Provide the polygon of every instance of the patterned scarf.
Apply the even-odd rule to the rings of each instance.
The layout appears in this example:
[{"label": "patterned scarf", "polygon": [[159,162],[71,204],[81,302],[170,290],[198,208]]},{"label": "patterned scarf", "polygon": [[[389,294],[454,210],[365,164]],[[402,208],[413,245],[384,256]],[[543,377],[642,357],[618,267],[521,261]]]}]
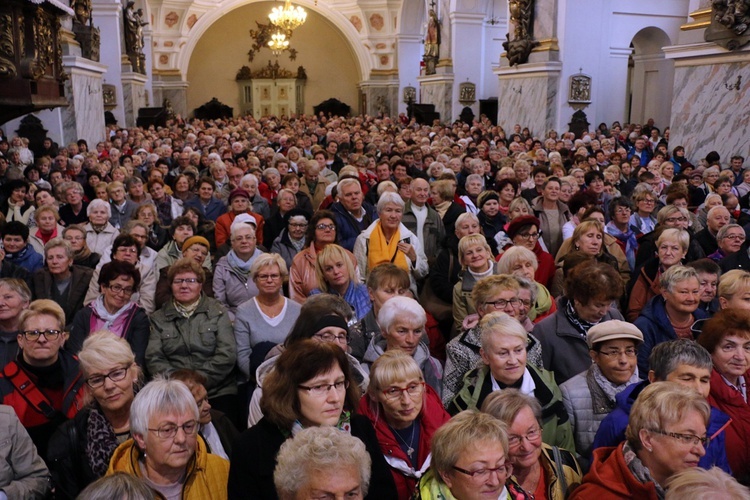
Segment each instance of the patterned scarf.
[{"label": "patterned scarf", "polygon": [[651,482],[655,485],[657,496],[660,500],[665,498],[665,489],[657,483],[652,477],[649,470],[637,456],[635,452],[626,441],[623,447],[623,452],[624,460],[629,470],[638,481],[644,484]]},{"label": "patterned scarf", "polygon": [[606,232],[617,239],[619,241],[625,244],[625,252],[626,258],[631,269],[635,269],[635,265],[636,251],[638,247],[638,241],[635,232],[628,225],[628,230],[624,232],[618,229],[613,222],[609,222],[606,226]]},{"label": "patterned scarf", "polygon": [[573,305],[573,301],[567,301],[565,309],[565,314],[567,318],[580,334],[585,341],[589,329],[597,323],[591,323],[580,318],[576,312]]},{"label": "patterned scarf", "polygon": [[185,318],[190,318],[195,312],[202,299],[202,295],[194,302],[190,304],[182,304],[173,299],[173,304],[178,313]]},{"label": "patterned scarf", "polygon": [[107,471],[111,457],[118,445],[117,437],[112,427],[105,417],[98,408],[92,408],[88,417],[86,429],[86,454],[90,466],[96,477],[103,477]]}]

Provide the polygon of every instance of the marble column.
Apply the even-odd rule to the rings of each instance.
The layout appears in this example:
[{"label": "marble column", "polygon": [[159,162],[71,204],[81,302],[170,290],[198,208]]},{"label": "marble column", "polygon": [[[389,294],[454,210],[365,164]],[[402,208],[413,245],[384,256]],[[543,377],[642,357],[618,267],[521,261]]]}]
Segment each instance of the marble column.
[{"label": "marble column", "polygon": [[397,100],[399,112],[407,113],[407,104],[403,102],[403,91],[404,87],[411,86],[416,87],[418,84],[418,79],[420,72],[420,64],[423,52],[422,36],[416,35],[402,35],[397,35],[398,53],[398,66],[400,86]]},{"label": "marble column", "polygon": [[359,86],[362,97],[362,103],[365,109],[360,109],[360,112],[373,116],[383,115],[394,118],[398,115],[399,103],[400,99],[399,92],[399,81],[397,75],[394,79],[392,74],[386,75],[378,75],[375,71],[372,72],[370,80],[360,82]]},{"label": "marble column", "polygon": [[[450,16],[452,31],[456,42],[452,47],[452,66],[455,83],[452,87],[452,95],[451,118],[456,120],[465,106],[459,102],[459,83],[469,81],[476,85],[478,95],[484,94],[482,75],[482,64],[477,64],[477,60],[485,60],[484,25],[485,13],[452,12]],[[475,116],[479,116],[479,100],[470,106]]]},{"label": "marble column", "polygon": [[179,71],[169,72],[162,71],[154,77],[152,84],[153,92],[153,100],[150,106],[157,107],[162,107],[165,98],[169,100],[171,104],[175,114],[180,114],[183,118],[192,114],[192,110],[187,110],[187,89],[190,83],[183,80]]},{"label": "marble column", "polygon": [[440,114],[440,121],[443,123],[451,123],[458,115],[453,113],[454,76],[453,73],[441,73],[440,70],[446,68],[437,67],[438,72],[434,75],[423,75],[418,78],[420,84],[418,102],[421,104],[434,104],[436,112]]},{"label": "marble column", "polygon": [[103,77],[103,83],[114,85],[115,89],[116,105],[111,111],[120,126],[127,123],[123,101],[123,87],[122,78],[123,72],[130,71],[129,63],[123,67],[122,14],[122,5],[119,0],[93,0],[92,14],[94,25],[100,28],[101,35],[100,62],[106,65],[107,69]]},{"label": "marble column", "polygon": [[124,111],[125,123],[125,127],[135,127],[139,109],[143,107],[148,107],[149,104],[145,85],[147,81],[147,76],[134,72],[127,72],[122,74],[122,86],[123,96],[122,107]]},{"label": "marble column", "polygon": [[66,72],[70,77],[66,82],[66,95],[70,101],[68,107],[60,109],[64,145],[84,138],[90,146],[105,139],[105,126],[102,87],[102,77],[107,69],[106,65],[76,56],[63,56],[63,66]]}]

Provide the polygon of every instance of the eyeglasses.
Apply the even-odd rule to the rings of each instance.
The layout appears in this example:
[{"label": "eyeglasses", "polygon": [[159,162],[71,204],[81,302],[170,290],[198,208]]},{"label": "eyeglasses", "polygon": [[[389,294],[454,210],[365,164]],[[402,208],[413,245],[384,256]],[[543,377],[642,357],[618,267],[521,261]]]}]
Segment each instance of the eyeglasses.
[{"label": "eyeglasses", "polygon": [[519,303],[525,306],[526,307],[530,307],[531,305],[531,300],[523,299],[519,299]]},{"label": "eyeglasses", "polygon": [[233,238],[233,241],[256,241],[256,237],[254,236],[237,236]]},{"label": "eyeglasses", "polygon": [[63,238],[67,241],[83,241],[85,238],[82,236],[74,237],[76,236],[66,236]]},{"label": "eyeglasses", "polygon": [[402,398],[404,393],[408,394],[409,397],[414,398],[421,396],[424,390],[424,382],[420,382],[418,383],[410,383],[407,387],[403,388],[392,386],[382,391],[385,398],[390,401],[396,401]]},{"label": "eyeglasses", "polygon": [[44,335],[45,339],[49,341],[54,341],[63,333],[59,330],[47,329],[49,330],[30,330],[21,332],[24,337],[27,341],[34,342],[38,340],[41,335]]},{"label": "eyeglasses", "polygon": [[725,235],[723,239],[735,240],[739,241],[743,241],[745,240],[745,236],[744,235],[736,234],[733,234],[729,235]]},{"label": "eyeglasses", "polygon": [[702,437],[696,435],[679,433],[667,432],[662,430],[654,429],[648,429],[652,432],[672,438],[677,440],[681,443],[685,445],[695,446],[701,444],[704,448],[707,448],[710,442],[710,438],[708,436]]},{"label": "eyeglasses", "polygon": [[299,389],[307,391],[310,396],[317,397],[324,397],[333,388],[338,392],[346,389],[350,386],[348,381],[339,381],[332,384],[322,384],[311,386],[298,385]]},{"label": "eyeglasses", "polygon": [[192,436],[198,431],[198,422],[195,420],[190,420],[181,425],[171,424],[167,424],[155,429],[148,428],[149,431],[155,432],[160,439],[171,439],[176,436],[178,429],[182,429],[186,436]]},{"label": "eyeglasses", "polygon": [[507,476],[511,474],[513,469],[511,464],[507,463],[496,468],[485,468],[472,471],[466,470],[453,465],[453,469],[472,478],[472,479],[480,482],[485,481],[489,478],[491,473],[496,473],[498,476],[503,475]]},{"label": "eyeglasses", "polygon": [[291,227],[300,228],[304,228],[308,226],[308,224],[306,223],[290,223],[289,226]]},{"label": "eyeglasses", "polygon": [[530,233],[518,233],[517,236],[524,239],[529,240],[533,240],[537,239],[542,235],[541,230],[540,232]]},{"label": "eyeglasses", "polygon": [[332,333],[324,333],[322,334],[316,334],[312,336],[315,338],[321,340],[325,342],[329,342],[348,343],[349,338],[347,334],[342,334],[336,335]]},{"label": "eyeglasses", "polygon": [[519,303],[519,299],[515,298],[507,300],[503,299],[499,299],[495,301],[491,301],[485,302],[485,306],[486,305],[498,310],[503,309],[509,304],[513,307],[516,307]]},{"label": "eyeglasses", "polygon": [[519,446],[524,439],[530,442],[537,440],[541,437],[541,428],[537,427],[531,430],[524,435],[508,435],[508,441],[509,447]]},{"label": "eyeglasses", "polygon": [[178,285],[185,283],[190,284],[198,283],[199,282],[198,278],[176,278],[178,279],[174,279],[172,283]]},{"label": "eyeglasses", "polygon": [[110,371],[109,373],[102,375],[96,375],[91,377],[86,380],[87,385],[92,388],[97,388],[101,386],[105,383],[106,378],[108,378],[114,382],[122,381],[126,376],[130,366],[127,367],[120,368]]},{"label": "eyeglasses", "polygon": [[651,204],[655,203],[655,200],[653,199],[644,199],[639,201],[646,203]]},{"label": "eyeglasses", "polygon": [[317,230],[329,230],[334,231],[336,230],[336,226],[333,224],[319,224],[315,226]]},{"label": "eyeglasses", "polygon": [[281,275],[279,274],[258,274],[255,278],[261,281],[265,281],[270,280],[275,281],[279,279],[280,279]]},{"label": "eyeglasses", "polygon": [[631,211],[632,210],[628,207],[618,207],[617,209],[616,207],[615,213],[619,214],[630,213]]},{"label": "eyeglasses", "polygon": [[131,295],[135,292],[133,287],[123,287],[119,285],[115,284],[116,285],[108,285],[107,288],[112,292],[116,294],[124,293],[126,295]]},{"label": "eyeglasses", "polygon": [[673,224],[679,222],[686,222],[688,218],[684,217],[668,217],[670,218],[666,218],[665,221],[666,222]]},{"label": "eyeglasses", "polygon": [[623,350],[615,349],[607,351],[598,351],[598,353],[606,357],[611,358],[620,358],[624,354],[626,357],[631,358],[635,357],[637,354],[637,350],[634,348],[627,348]]}]

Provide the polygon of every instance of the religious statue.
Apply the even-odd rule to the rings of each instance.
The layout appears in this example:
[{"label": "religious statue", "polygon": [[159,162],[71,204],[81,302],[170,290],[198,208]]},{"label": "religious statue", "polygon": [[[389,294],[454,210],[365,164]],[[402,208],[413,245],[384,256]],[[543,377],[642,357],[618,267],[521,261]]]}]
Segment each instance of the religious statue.
[{"label": "religious statue", "polygon": [[439,58],[440,35],[440,24],[434,6],[434,1],[428,13],[428,19],[426,36],[424,42],[425,49],[423,59],[426,65],[426,75],[435,74],[435,67]]},{"label": "religious statue", "polygon": [[71,9],[74,11],[74,15],[73,22],[80,24],[84,26],[88,25],[91,18],[91,0],[71,0],[70,5]]},{"label": "religious statue", "polygon": [[731,30],[737,35],[741,35],[747,31],[750,21],[750,0],[713,0],[712,3],[714,11],[714,17],[720,24]]},{"label": "religious statue", "polygon": [[534,0],[509,0],[510,21],[513,26],[513,38],[510,37],[510,33],[506,34],[507,40],[502,44],[507,53],[507,57],[511,66],[528,62],[528,58],[533,48],[540,44],[533,40],[533,22]]},{"label": "religious statue", "polygon": [[83,57],[87,58],[94,61],[99,61],[100,47],[100,33],[99,29],[93,26],[93,21],[91,16],[92,6],[91,0],[70,0],[70,7],[74,11],[73,26],[72,26],[76,41],[80,44]]},{"label": "religious statue", "polygon": [[126,53],[130,60],[134,70],[145,75],[145,55],[143,51],[144,46],[143,27],[149,23],[143,20],[143,10],[139,9],[136,11],[133,0],[129,0],[124,9],[124,29]]}]

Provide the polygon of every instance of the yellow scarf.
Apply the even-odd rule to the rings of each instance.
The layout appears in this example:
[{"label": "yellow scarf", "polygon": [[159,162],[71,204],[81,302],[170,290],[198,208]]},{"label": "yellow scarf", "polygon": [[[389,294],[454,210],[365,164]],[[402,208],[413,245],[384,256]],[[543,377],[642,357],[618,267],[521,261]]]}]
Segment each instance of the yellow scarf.
[{"label": "yellow scarf", "polygon": [[379,264],[391,262],[397,266],[409,272],[410,270],[406,255],[398,249],[398,244],[400,240],[400,230],[397,230],[388,243],[383,232],[381,223],[378,221],[371,234],[368,253],[368,270],[371,270]]}]

